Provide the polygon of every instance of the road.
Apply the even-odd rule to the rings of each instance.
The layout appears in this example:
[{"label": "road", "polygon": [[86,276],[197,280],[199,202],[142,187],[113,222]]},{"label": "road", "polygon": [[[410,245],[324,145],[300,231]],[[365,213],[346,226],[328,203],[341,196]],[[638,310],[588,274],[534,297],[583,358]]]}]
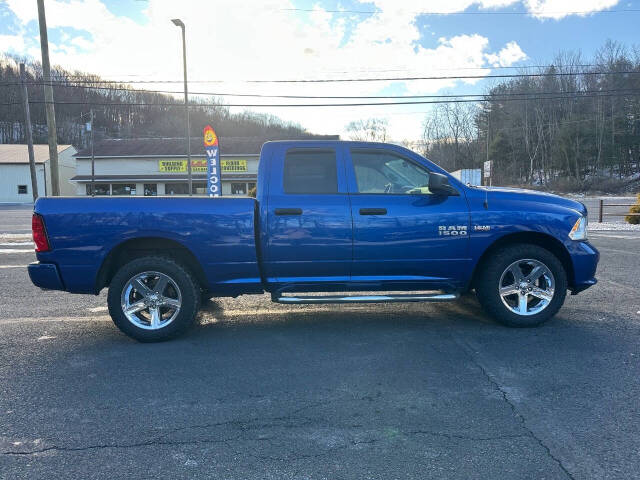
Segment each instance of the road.
[{"label": "road", "polygon": [[[537,329],[510,329],[501,327],[482,314],[473,296],[458,303],[326,306],[287,306],[270,304],[268,296],[250,296],[207,303],[197,326],[179,340],[158,344],[139,344],[119,333],[106,314],[105,292],[96,297],[41,291],[32,286],[23,267],[34,258],[29,245],[3,245],[0,260],[0,479],[100,478],[351,479],[475,478],[624,479],[637,477],[640,466],[640,304],[637,292],[640,238],[637,232],[597,232],[590,236],[602,254],[598,286],[570,298],[554,320]],[[29,243],[15,236],[0,243]]]}]

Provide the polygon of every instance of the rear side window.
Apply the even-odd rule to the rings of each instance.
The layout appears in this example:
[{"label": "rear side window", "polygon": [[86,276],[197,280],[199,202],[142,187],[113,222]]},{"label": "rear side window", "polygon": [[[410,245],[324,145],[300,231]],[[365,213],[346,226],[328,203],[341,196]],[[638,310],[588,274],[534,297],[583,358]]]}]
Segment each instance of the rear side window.
[{"label": "rear side window", "polygon": [[337,177],[336,154],[334,150],[293,150],[286,153],[284,161],[283,189],[286,194],[334,194],[338,193]]}]

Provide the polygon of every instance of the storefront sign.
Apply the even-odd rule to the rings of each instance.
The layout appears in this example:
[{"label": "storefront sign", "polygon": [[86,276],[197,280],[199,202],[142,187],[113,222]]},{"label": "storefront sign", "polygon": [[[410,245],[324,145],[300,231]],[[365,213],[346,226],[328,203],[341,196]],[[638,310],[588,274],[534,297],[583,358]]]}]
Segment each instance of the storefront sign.
[{"label": "storefront sign", "polygon": [[221,159],[221,171],[225,173],[234,173],[247,172],[248,170],[247,163],[247,159]]},{"label": "storefront sign", "polygon": [[207,161],[204,159],[200,160],[192,160],[191,164],[192,168],[192,172],[198,172],[205,173],[207,170]]},{"label": "storefront sign", "polygon": [[[187,172],[187,160],[159,160],[159,164],[158,164],[160,172],[175,173],[182,173]],[[192,168],[192,172],[198,172],[203,173],[207,171],[207,161],[201,159],[199,160],[192,160],[191,163]]]},{"label": "storefront sign", "polygon": [[159,160],[159,172],[182,172],[186,171],[186,160]]},{"label": "storefront sign", "polygon": [[209,125],[204,128],[204,143],[207,167],[207,192],[209,196],[221,196],[222,192],[220,175],[221,175],[219,148],[218,138],[213,128]]}]

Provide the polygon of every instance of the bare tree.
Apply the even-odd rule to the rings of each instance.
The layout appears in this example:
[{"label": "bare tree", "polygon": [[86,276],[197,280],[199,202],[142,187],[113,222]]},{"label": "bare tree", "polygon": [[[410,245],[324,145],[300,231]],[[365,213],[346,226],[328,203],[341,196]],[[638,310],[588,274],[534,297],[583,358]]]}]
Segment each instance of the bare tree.
[{"label": "bare tree", "polygon": [[359,141],[384,142],[387,141],[387,134],[388,122],[386,119],[374,118],[369,118],[369,119],[350,122],[346,127],[346,131],[349,132],[349,139]]},{"label": "bare tree", "polygon": [[478,114],[478,107],[470,103],[453,103],[449,104],[440,104],[433,108],[431,113],[425,120],[423,124],[423,146],[422,153],[438,163],[445,168],[451,170],[476,166],[479,161],[479,153],[478,134],[476,124],[476,118]]}]

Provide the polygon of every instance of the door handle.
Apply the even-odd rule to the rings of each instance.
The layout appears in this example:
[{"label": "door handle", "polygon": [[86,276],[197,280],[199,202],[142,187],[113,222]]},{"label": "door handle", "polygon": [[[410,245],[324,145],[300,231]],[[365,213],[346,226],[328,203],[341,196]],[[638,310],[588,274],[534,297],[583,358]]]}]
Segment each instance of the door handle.
[{"label": "door handle", "polygon": [[298,208],[276,208],[275,211],[275,215],[282,215],[280,216],[287,215],[301,215],[302,213],[302,209]]},{"label": "door handle", "polygon": [[361,208],[359,211],[360,215],[386,215],[387,213],[387,209],[385,208]]}]

